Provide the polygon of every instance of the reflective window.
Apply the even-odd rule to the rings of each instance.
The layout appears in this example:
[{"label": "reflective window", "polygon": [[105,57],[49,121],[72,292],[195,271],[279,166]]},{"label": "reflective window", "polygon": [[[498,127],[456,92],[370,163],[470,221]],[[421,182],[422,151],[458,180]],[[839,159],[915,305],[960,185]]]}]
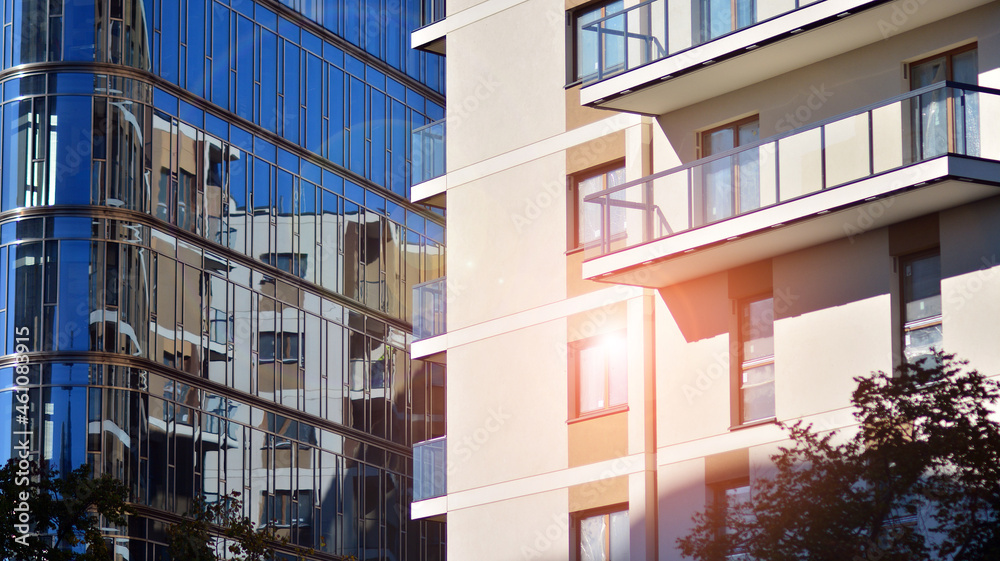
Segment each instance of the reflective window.
[{"label": "reflective window", "polygon": [[575,407],[574,416],[580,416],[617,408],[627,404],[627,366],[626,341],[623,333],[614,333],[608,335],[590,338],[570,344],[570,366],[575,388]]},{"label": "reflective window", "polygon": [[630,557],[629,517],[627,508],[621,510],[581,516],[577,519],[579,541],[578,545],[579,559],[583,561],[627,561]]},{"label": "reflective window", "polygon": [[743,301],[740,307],[740,345],[741,379],[740,391],[741,401],[741,422],[748,422],[775,417],[774,371],[774,317],[773,296]]},{"label": "reflective window", "polygon": [[904,357],[909,364],[918,364],[931,355],[932,349],[940,350],[943,338],[943,323],[941,293],[941,273],[940,254],[938,250],[901,258],[900,268],[902,279],[903,309],[903,327],[902,332]]}]

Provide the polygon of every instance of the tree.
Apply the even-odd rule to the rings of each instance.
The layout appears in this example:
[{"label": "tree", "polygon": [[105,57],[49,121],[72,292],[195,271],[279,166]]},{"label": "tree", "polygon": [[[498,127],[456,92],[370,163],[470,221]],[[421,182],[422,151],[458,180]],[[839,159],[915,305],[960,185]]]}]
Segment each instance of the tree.
[{"label": "tree", "polygon": [[[208,504],[201,498],[195,499],[193,511],[184,514],[184,520],[167,528],[171,558],[192,561],[215,561],[219,559],[232,559],[240,561],[263,561],[274,557],[273,545],[281,541],[272,527],[257,529],[247,517],[241,516],[242,506],[238,492],[234,492],[215,504]],[[226,542],[214,537],[226,538]]]},{"label": "tree", "polygon": [[65,561],[103,561],[113,559],[112,551],[101,531],[101,516],[107,524],[122,526],[126,524],[128,489],[122,482],[108,475],[92,479],[90,466],[84,465],[61,476],[54,470],[48,469],[46,465],[31,461],[23,464],[10,460],[0,471],[0,557],[24,560]]},{"label": "tree", "polygon": [[890,561],[951,560],[974,561],[1000,559],[1000,424],[990,416],[1000,395],[1000,385],[948,354],[936,352],[932,358],[898,368],[895,376],[880,372],[854,379],[858,385],[852,396],[858,428],[852,435],[840,430],[821,435],[799,422],[784,426],[792,443],[773,456],[774,475],[754,481],[751,501],[736,505],[713,504],[694,517],[695,527],[677,542],[683,554],[701,561],[719,561],[738,551],[757,561]]},{"label": "tree", "polygon": [[[250,519],[241,515],[243,505],[238,492],[233,492],[216,503],[208,504],[201,498],[195,499],[193,510],[185,514],[183,520],[167,528],[170,555],[174,559],[189,561],[215,561],[219,560],[248,561],[263,561],[276,558],[276,547],[280,545],[294,552],[293,557],[300,559],[313,553],[312,549],[291,545],[286,537],[280,535],[277,529],[271,526],[256,527]],[[343,559],[350,561],[356,559],[352,556]]]}]

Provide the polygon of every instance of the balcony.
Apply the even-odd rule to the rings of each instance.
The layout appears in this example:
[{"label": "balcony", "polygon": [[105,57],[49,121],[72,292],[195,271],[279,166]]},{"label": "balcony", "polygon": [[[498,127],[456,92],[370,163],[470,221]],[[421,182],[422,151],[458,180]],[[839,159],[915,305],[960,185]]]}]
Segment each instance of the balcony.
[{"label": "balcony", "polygon": [[434,439],[415,444],[413,448],[414,459],[413,496],[413,503],[411,507],[411,519],[428,518],[445,514],[446,506],[444,499],[447,492],[446,487],[447,468],[446,455],[446,437],[440,437]]},{"label": "balcony", "polygon": [[446,5],[445,0],[421,0],[420,7],[420,27],[411,33],[411,47],[443,55],[446,53],[446,31],[444,22],[446,15]]},{"label": "balcony", "polygon": [[900,20],[898,3],[881,0],[759,0],[752,2],[736,1],[737,9],[732,11],[732,3],[700,0],[649,0],[578,26],[577,67],[593,72],[583,78],[582,105],[657,116],[789,72],[988,3],[988,0],[949,0],[945,2],[919,2],[919,8]]},{"label": "balcony", "polygon": [[446,171],[445,162],[445,120],[441,119],[413,130],[411,138],[411,173],[412,177],[411,200],[440,207],[444,207],[445,191],[444,175]]},{"label": "balcony", "polygon": [[987,124],[1000,119],[1000,90],[944,81],[861,109],[587,196],[584,223],[599,239],[585,248],[584,278],[649,287],[662,287],[840,238],[851,237],[896,222],[1000,194],[1000,134]]},{"label": "balcony", "polygon": [[447,289],[446,276],[413,286],[413,331],[415,340],[411,347],[411,358],[427,360],[434,362],[444,362],[444,353],[446,349],[446,305]]}]

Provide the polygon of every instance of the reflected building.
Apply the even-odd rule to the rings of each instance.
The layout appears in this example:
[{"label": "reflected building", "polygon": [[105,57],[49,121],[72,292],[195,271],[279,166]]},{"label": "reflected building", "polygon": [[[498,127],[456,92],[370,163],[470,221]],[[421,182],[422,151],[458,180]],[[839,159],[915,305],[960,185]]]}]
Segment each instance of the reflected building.
[{"label": "reflected building", "polygon": [[[162,0],[17,0],[0,5],[4,28],[0,152],[0,418],[18,430],[17,391],[29,392],[31,452],[63,472],[85,464],[127,482],[137,510],[126,526],[105,528],[119,560],[166,559],[166,526],[203,496],[211,504],[239,492],[245,515],[258,525],[273,525],[291,545],[312,549],[314,559],[442,559],[445,527],[438,521],[411,521],[413,441],[423,439],[425,399],[434,383],[410,357],[412,286],[443,275],[444,233],[442,214],[409,202],[411,131],[443,117],[443,67],[438,56],[408,49],[416,6],[395,1]],[[12,431],[0,431],[0,460],[14,456]],[[15,370],[19,360],[28,364],[26,378]]]}]

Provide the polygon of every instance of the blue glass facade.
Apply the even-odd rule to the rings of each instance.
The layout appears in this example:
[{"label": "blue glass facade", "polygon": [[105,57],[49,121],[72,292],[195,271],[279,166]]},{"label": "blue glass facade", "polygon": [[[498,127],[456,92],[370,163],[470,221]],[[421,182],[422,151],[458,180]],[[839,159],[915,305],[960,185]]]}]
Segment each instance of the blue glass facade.
[{"label": "blue glass facade", "polygon": [[[436,55],[408,51],[408,32],[418,24],[408,5],[386,0],[252,2],[248,0],[8,0],[0,3],[4,23],[0,152],[0,418],[13,429],[0,431],[0,462],[13,456],[19,427],[30,433],[33,454],[65,471],[85,463],[128,482],[139,510],[127,527],[107,530],[124,559],[165,559],[165,524],[200,495],[211,501],[237,490],[252,521],[274,526],[294,544],[315,550],[316,559],[442,559],[444,527],[432,521],[411,522],[412,446],[435,432],[423,410],[436,394],[435,376],[407,355],[412,331],[412,286],[444,275],[444,230],[440,216],[408,202],[411,130],[443,117],[443,65]],[[20,426],[17,395],[30,395],[30,415]]]}]

